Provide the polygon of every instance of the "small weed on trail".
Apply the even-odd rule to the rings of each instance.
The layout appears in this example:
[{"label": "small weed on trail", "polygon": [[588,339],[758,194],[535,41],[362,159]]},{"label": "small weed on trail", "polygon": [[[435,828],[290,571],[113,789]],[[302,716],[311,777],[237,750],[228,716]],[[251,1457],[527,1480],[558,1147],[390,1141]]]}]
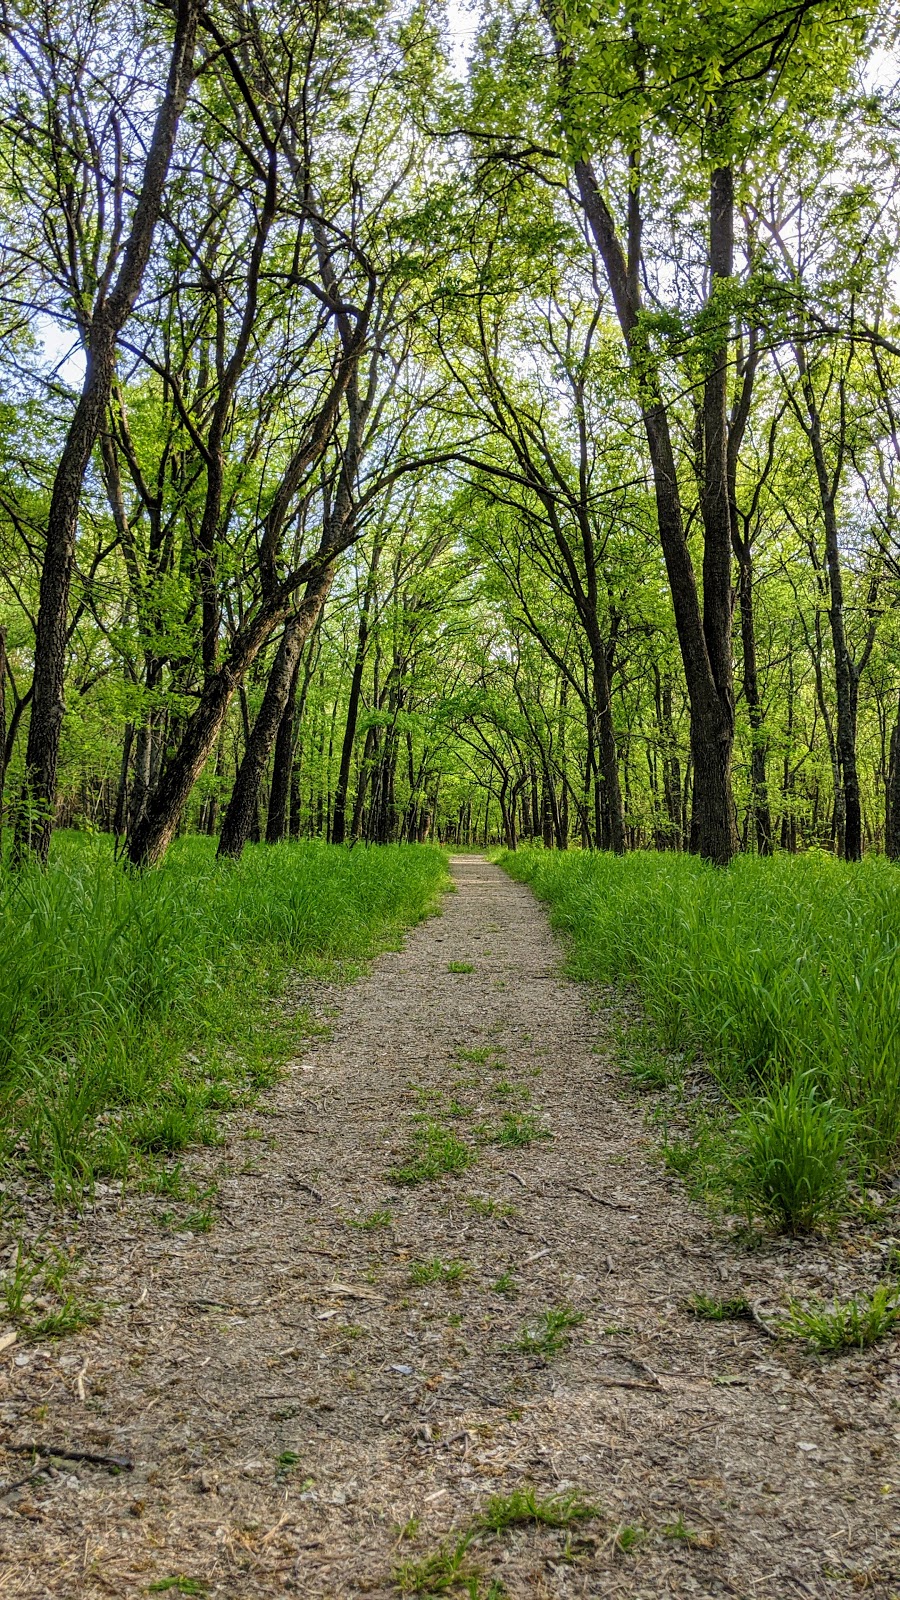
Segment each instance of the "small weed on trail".
[{"label": "small weed on trail", "polygon": [[20,1240],[14,1262],[0,1277],[0,1297],[7,1317],[16,1324],[25,1337],[32,1339],[64,1337],[93,1325],[99,1320],[102,1308],[98,1303],[80,1298],[70,1281],[76,1262],[62,1251],[54,1249],[41,1256],[34,1251],[28,1251]]},{"label": "small weed on trail", "polygon": [[502,1147],[511,1148],[524,1148],[538,1140],[549,1140],[553,1138],[552,1132],[547,1128],[532,1114],[517,1116],[512,1113],[507,1113],[502,1117],[500,1128],[493,1133],[492,1142]]},{"label": "small weed on trail", "polygon": [[445,1174],[463,1171],[476,1160],[476,1153],[453,1133],[436,1122],[427,1122],[417,1130],[414,1139],[418,1154],[408,1162],[389,1170],[388,1178],[399,1186],[413,1186],[436,1179]]},{"label": "small weed on trail", "polygon": [[869,1296],[859,1295],[842,1303],[835,1300],[830,1308],[822,1302],[806,1307],[796,1301],[790,1302],[788,1316],[780,1323],[779,1331],[788,1337],[807,1340],[824,1354],[867,1348],[896,1330],[900,1324],[900,1286],[882,1284]]},{"label": "small weed on trail", "polygon": [[469,1269],[466,1263],[458,1261],[446,1263],[437,1257],[429,1261],[411,1263],[409,1275],[411,1283],[416,1286],[423,1286],[435,1283],[457,1284],[467,1276]]},{"label": "small weed on trail", "polygon": [[716,1322],[745,1319],[751,1316],[750,1302],[743,1296],[727,1299],[718,1299],[702,1295],[694,1295],[688,1303],[688,1308],[698,1319]]},{"label": "small weed on trail", "polygon": [[386,1208],[375,1210],[366,1216],[346,1219],[349,1226],[359,1230],[372,1231],[389,1226],[393,1220],[393,1212]]},{"label": "small weed on trail", "polygon": [[407,1561],[395,1568],[394,1579],[401,1595],[433,1596],[466,1585],[470,1594],[476,1594],[483,1574],[466,1559],[474,1534],[468,1530],[451,1546],[443,1545],[419,1562]]},{"label": "small weed on trail", "polygon": [[467,1208],[479,1215],[486,1217],[510,1217],[516,1215],[516,1207],[510,1203],[503,1203],[478,1196],[467,1196],[465,1202]]},{"label": "small weed on trail", "polygon": [[506,1496],[494,1496],[452,1544],[446,1543],[418,1562],[406,1561],[395,1570],[394,1582],[402,1595],[433,1596],[453,1592],[473,1600],[501,1600],[507,1591],[499,1579],[489,1579],[473,1558],[481,1541],[500,1536],[512,1528],[538,1526],[569,1530],[580,1522],[600,1515],[599,1509],[574,1491],[540,1498],[533,1487],[527,1486]]},{"label": "small weed on trail", "polygon": [[665,1538],[690,1544],[696,1544],[699,1540],[700,1536],[685,1524],[682,1514],[680,1512],[675,1521],[662,1527],[661,1532]]},{"label": "small weed on trail", "polygon": [[639,1526],[621,1525],[617,1531],[614,1540],[615,1547],[622,1553],[627,1554],[633,1552],[647,1536],[646,1530]]},{"label": "small weed on trail", "polygon": [[500,1533],[511,1527],[527,1525],[543,1525],[555,1528],[569,1528],[580,1521],[594,1518],[600,1514],[598,1507],[587,1501],[573,1490],[539,1499],[533,1486],[513,1491],[509,1496],[493,1496],[475,1521],[475,1529]]},{"label": "small weed on trail", "polygon": [[514,1347],[523,1353],[540,1356],[549,1359],[567,1349],[571,1342],[571,1331],[584,1321],[584,1315],[569,1306],[560,1306],[544,1312],[537,1323],[525,1329]]},{"label": "small weed on trail", "polygon": [[197,1596],[204,1597],[208,1595],[208,1586],[199,1580],[183,1576],[172,1576],[149,1585],[148,1592],[152,1593],[173,1592],[187,1596]]},{"label": "small weed on trail", "polygon": [[459,974],[473,973],[476,970],[474,964],[460,961],[453,961],[448,963],[447,968],[448,972]]}]

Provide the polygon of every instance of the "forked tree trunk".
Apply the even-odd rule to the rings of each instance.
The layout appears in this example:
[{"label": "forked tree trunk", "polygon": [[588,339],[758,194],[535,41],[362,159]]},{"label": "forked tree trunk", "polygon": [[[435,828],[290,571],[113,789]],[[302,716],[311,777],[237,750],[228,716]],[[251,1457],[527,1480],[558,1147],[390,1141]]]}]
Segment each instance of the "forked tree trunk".
[{"label": "forked tree trunk", "polygon": [[[188,798],[215,745],[233,697],[252,664],[280,623],[290,614],[294,597],[281,591],[263,602],[240,628],[223,663],[204,686],[194,711],[185,722],[178,747],[165,763],[142,818],[129,839],[128,858],[134,866],[152,866],[161,859],[173,839]],[[314,623],[320,607],[312,598],[310,628]],[[302,613],[307,604],[305,598],[298,610]]]},{"label": "forked tree trunk", "polygon": [[333,567],[327,567],[308,584],[302,604],[286,624],[269,677],[261,706],[247,744],[220,834],[217,856],[239,857],[250,836],[256,812],[261,779],[274,746],[304,644],[312,629],[325,602],[333,578]]},{"label": "forked tree trunk", "polygon": [[202,0],[178,0],[175,35],[164,95],[156,117],[130,233],[117,279],[109,297],[95,306],[87,339],[86,371],[81,396],[67,434],[53,483],[41,577],[36,633],[32,707],[27,748],[24,792],[16,827],[16,854],[32,851],[42,863],[47,863],[56,797],[56,778],[63,716],[69,595],[75,557],[77,528],[83,479],[106,415],[113,384],[116,340],[136,301],[149,258],[181,115],[192,83],[195,40]]}]

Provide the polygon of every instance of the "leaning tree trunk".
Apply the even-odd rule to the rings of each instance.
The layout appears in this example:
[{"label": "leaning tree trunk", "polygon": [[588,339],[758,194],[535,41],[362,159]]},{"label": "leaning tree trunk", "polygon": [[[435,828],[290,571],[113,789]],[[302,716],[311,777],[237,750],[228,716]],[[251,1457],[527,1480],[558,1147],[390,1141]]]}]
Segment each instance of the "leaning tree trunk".
[{"label": "leaning tree trunk", "polygon": [[193,77],[194,48],[202,0],[178,0],[176,29],[165,92],[158,111],[121,268],[108,298],[95,307],[88,337],[86,371],[81,396],[68,431],[54,479],[41,577],[36,635],[32,709],[26,753],[25,787],[16,827],[16,851],[20,857],[30,849],[43,864],[48,858],[56,794],[56,780],[63,715],[69,596],[75,558],[77,528],[83,480],[104,421],[112,389],[117,338],[135,303],[149,258],[179,124]]},{"label": "leaning tree trunk", "polygon": [[[217,741],[234,695],[257,656],[281,622],[290,614],[294,598],[282,590],[266,599],[238,630],[224,661],[204,686],[195,709],[185,722],[177,749],[167,759],[139,824],[129,838],[128,859],[134,866],[151,866],[160,860],[174,837],[188,798]],[[311,628],[320,606],[311,598]],[[301,612],[308,604],[305,598],[300,608]]]},{"label": "leaning tree trunk", "polygon": [[309,582],[300,608],[286,623],[267,684],[262,704],[248,742],[222,827],[217,855],[239,857],[250,836],[256,812],[260,783],[275,742],[288,700],[291,686],[304,644],[323,606],[332,582],[333,568],[328,567]]}]

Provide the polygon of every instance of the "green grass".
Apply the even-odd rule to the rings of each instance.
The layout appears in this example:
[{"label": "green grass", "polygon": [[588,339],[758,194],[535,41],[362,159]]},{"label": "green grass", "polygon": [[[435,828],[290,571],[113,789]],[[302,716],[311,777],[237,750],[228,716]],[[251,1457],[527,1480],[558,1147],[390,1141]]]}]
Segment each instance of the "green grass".
[{"label": "green grass", "polygon": [[500,1127],[492,1134],[492,1142],[504,1148],[524,1148],[536,1141],[553,1139],[553,1134],[532,1114],[517,1115],[506,1112],[501,1119]]},{"label": "green grass", "polygon": [[393,1220],[393,1212],[386,1208],[380,1208],[362,1217],[352,1218],[347,1218],[348,1225],[356,1229],[366,1231],[373,1231],[390,1226]]},{"label": "green grass", "polygon": [[573,1490],[542,1497],[538,1496],[536,1490],[531,1486],[513,1491],[509,1496],[493,1496],[475,1520],[475,1528],[500,1534],[512,1527],[535,1525],[541,1525],[553,1528],[570,1528],[580,1521],[591,1519],[599,1515],[599,1509]]},{"label": "green grass", "polygon": [[[801,1232],[828,1225],[846,1204],[846,1179],[861,1173],[872,1178],[894,1166],[900,1154],[900,873],[880,857],[852,866],[815,852],[803,857],[739,858],[724,872],[689,856],[643,852],[621,859],[605,853],[524,851],[503,857],[505,870],[550,902],[554,923],[570,936],[570,970],[587,981],[635,984],[663,1052],[700,1055],[716,1075],[732,1117],[725,1185],[740,1208],[780,1229]],[[663,1071],[647,1064],[643,1042],[637,1075],[662,1088]]]},{"label": "green grass", "polygon": [[180,1575],[163,1579],[149,1585],[148,1593],[174,1592],[181,1595],[205,1597],[208,1592],[208,1586],[201,1581]]},{"label": "green grass", "polygon": [[389,1170],[387,1177],[397,1185],[409,1187],[435,1180],[444,1175],[463,1171],[476,1160],[476,1151],[439,1123],[428,1121],[417,1129],[414,1136],[415,1153],[410,1160]]},{"label": "green grass", "polygon": [[409,1273],[410,1283],[416,1286],[424,1286],[436,1283],[456,1284],[462,1281],[469,1271],[467,1264],[459,1261],[445,1262],[437,1257],[428,1261],[414,1262],[410,1265]]},{"label": "green grass", "polygon": [[20,1239],[8,1264],[0,1273],[0,1303],[4,1316],[14,1323],[22,1337],[33,1340],[63,1337],[93,1325],[99,1320],[102,1308],[98,1303],[84,1297],[72,1282],[76,1261],[62,1250],[53,1247],[41,1253],[40,1241],[29,1250]]},{"label": "green grass", "polygon": [[[516,1528],[541,1526],[570,1530],[580,1522],[599,1516],[599,1509],[573,1490],[541,1497],[533,1487],[526,1486],[509,1494],[491,1497],[486,1505],[452,1541],[444,1543],[419,1561],[407,1560],[394,1570],[394,1583],[402,1595],[433,1596],[450,1593],[467,1596],[469,1600],[500,1600],[507,1592],[500,1580],[487,1577],[473,1556],[485,1541],[489,1542]],[[419,1530],[415,1522],[413,1535]]]},{"label": "green grass", "polygon": [[78,1196],[99,1176],[122,1176],[195,1143],[215,1140],[215,1114],[267,1082],[298,1038],[303,1021],[274,1003],[291,973],[307,974],[364,961],[427,913],[446,877],[443,852],[426,846],[345,850],[309,842],[249,847],[239,863],[215,861],[213,841],[194,837],[177,842],[161,868],[138,876],[114,862],[109,840],[69,834],[55,837],[49,868],[0,871],[0,1159],[18,1161],[31,1175],[50,1182],[59,1197]]},{"label": "green grass", "polygon": [[859,1295],[840,1303],[836,1298],[831,1307],[819,1302],[805,1306],[795,1300],[790,1303],[787,1317],[779,1324],[779,1333],[791,1338],[808,1340],[822,1353],[832,1353],[867,1348],[900,1329],[900,1288],[895,1284],[882,1284],[869,1296]]},{"label": "green grass", "polygon": [[730,1299],[719,1299],[699,1294],[692,1297],[688,1303],[688,1307],[699,1320],[718,1322],[743,1319],[751,1316],[751,1307],[746,1297],[741,1296]]},{"label": "green grass", "polygon": [[552,1308],[542,1314],[538,1321],[524,1329],[515,1347],[521,1352],[550,1359],[566,1350],[571,1342],[571,1331],[584,1321],[584,1315],[571,1307],[565,1305]]}]

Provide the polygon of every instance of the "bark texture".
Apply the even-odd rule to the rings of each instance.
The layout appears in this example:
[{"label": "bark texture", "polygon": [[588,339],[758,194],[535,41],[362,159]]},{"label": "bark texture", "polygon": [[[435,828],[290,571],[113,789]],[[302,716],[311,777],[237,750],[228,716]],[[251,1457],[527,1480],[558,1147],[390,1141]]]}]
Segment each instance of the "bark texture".
[{"label": "bark texture", "polygon": [[100,435],[112,391],[117,338],[135,303],[149,258],[179,124],[194,74],[194,53],[201,0],[178,0],[174,41],[164,95],[157,114],[130,233],[116,281],[108,296],[94,306],[86,336],[86,371],[81,396],[67,434],[53,483],[41,580],[36,634],[32,708],[26,755],[25,789],[16,827],[16,854],[31,850],[44,864],[48,857],[56,795],[56,777],[63,716],[68,612],[82,485],[91,454]]}]

